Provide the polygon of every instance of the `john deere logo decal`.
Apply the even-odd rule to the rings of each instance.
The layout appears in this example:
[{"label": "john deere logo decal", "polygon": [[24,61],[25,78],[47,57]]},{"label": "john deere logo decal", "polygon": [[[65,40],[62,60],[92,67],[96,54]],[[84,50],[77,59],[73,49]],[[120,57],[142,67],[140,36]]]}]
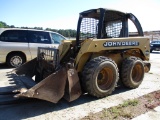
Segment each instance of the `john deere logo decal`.
[{"label": "john deere logo decal", "polygon": [[121,41],[123,42],[118,41],[115,41],[111,42],[106,42],[102,45],[105,47],[113,47],[126,46],[139,46],[139,42],[135,41]]}]

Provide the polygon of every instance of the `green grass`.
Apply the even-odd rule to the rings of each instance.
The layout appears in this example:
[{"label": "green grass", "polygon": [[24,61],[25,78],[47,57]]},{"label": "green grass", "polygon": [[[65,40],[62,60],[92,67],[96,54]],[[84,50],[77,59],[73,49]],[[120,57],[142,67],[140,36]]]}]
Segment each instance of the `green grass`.
[{"label": "green grass", "polygon": [[105,109],[102,111],[101,118],[105,118],[106,116],[110,118],[111,119],[115,119],[119,116],[121,116],[127,118],[131,118],[132,116],[132,115],[131,111],[128,111],[123,108],[131,106],[136,106],[138,104],[138,100],[136,99],[133,100],[128,100],[123,102],[123,104],[121,104],[118,106],[113,107],[108,109]]},{"label": "green grass", "polygon": [[131,106],[136,106],[138,104],[138,100],[136,99],[131,100],[124,101],[124,103],[119,106],[124,107],[126,107],[130,105]]}]

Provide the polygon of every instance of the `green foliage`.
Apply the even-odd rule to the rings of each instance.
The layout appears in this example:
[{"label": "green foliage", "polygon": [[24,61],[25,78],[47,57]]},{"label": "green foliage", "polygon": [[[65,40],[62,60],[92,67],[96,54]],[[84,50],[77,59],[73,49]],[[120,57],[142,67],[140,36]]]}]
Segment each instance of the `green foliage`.
[{"label": "green foliage", "polygon": [[[46,28],[45,30],[49,31],[58,32],[60,34],[61,34],[66,37],[71,38],[69,37],[74,37],[75,39],[76,35],[76,30],[68,29],[56,29]],[[13,25],[8,25],[4,22],[0,21],[0,28],[18,28]],[[43,30],[43,27],[32,27],[34,28],[30,27],[21,27],[19,28],[28,29],[34,29]]]},{"label": "green foliage", "polygon": [[70,37],[68,38],[72,37],[76,37],[76,30],[68,29],[58,29],[60,30],[56,29],[46,28],[46,30],[60,33],[61,34],[66,37]]},{"label": "green foliage", "polygon": [[124,101],[124,103],[120,106],[122,107],[126,107],[130,105],[131,106],[136,106],[138,104],[138,100],[134,99],[132,100]]},{"label": "green foliage", "polygon": [[4,22],[0,21],[0,28],[7,28],[9,26]]},{"label": "green foliage", "polygon": [[0,28],[15,28],[15,26],[13,25],[8,25],[4,22],[0,21]]}]

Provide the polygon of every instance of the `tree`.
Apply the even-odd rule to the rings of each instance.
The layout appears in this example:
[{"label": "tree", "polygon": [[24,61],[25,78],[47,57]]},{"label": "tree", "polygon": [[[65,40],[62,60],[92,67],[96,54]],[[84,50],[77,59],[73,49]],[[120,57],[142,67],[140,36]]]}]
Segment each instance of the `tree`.
[{"label": "tree", "polygon": [[[49,31],[58,32],[60,34],[61,34],[66,37],[71,38],[69,37],[74,37],[75,39],[76,35],[76,30],[68,29],[56,29],[46,28],[45,30]],[[14,25],[8,25],[4,22],[0,21],[0,28],[17,28],[19,27],[15,27]],[[43,27],[21,27],[19,28],[28,29],[34,29],[43,30]]]},{"label": "tree", "polygon": [[15,27],[14,25],[12,25],[8,27],[12,28],[16,28]]},{"label": "tree", "polygon": [[49,31],[58,32],[60,34],[61,34],[66,37],[70,37],[68,38],[72,37],[76,37],[76,30],[68,29],[58,29],[60,30],[56,29],[47,28],[45,29]]},{"label": "tree", "polygon": [[32,29],[43,30],[43,28],[41,27],[35,27]]},{"label": "tree", "polygon": [[0,21],[0,28],[7,28],[9,26],[4,22]]}]

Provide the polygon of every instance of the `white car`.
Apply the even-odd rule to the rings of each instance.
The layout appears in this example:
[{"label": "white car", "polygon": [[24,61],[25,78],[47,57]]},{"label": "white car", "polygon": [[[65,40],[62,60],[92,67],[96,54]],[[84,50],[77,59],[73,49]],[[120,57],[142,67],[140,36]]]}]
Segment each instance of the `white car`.
[{"label": "white car", "polygon": [[10,28],[0,28],[0,63],[6,63],[11,67],[17,67],[26,62],[36,57],[37,57],[37,48],[39,47],[58,48],[58,47],[61,42],[61,41],[66,39],[65,37],[55,32],[39,30],[29,29]]}]

